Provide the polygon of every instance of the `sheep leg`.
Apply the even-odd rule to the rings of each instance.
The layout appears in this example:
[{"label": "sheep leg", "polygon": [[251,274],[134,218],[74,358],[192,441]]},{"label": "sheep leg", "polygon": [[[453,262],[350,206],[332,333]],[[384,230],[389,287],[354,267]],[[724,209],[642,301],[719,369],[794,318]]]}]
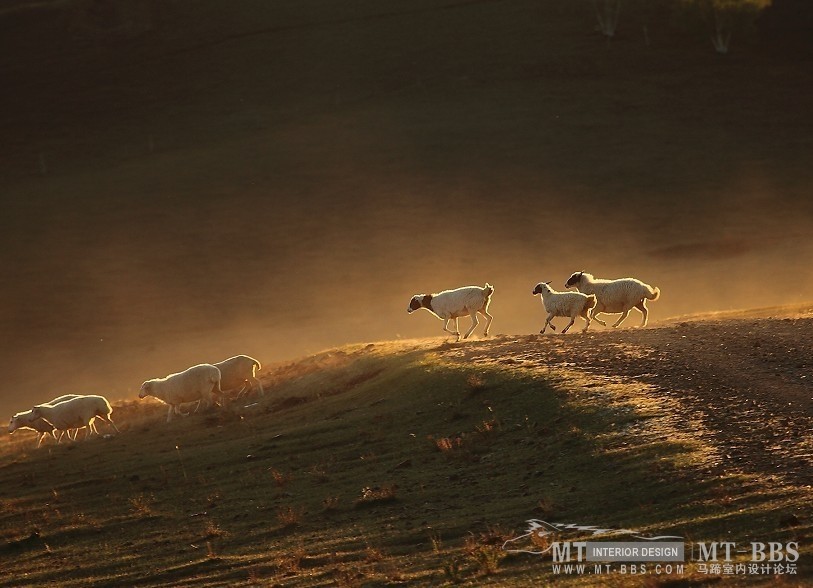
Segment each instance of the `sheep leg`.
[{"label": "sheep leg", "polygon": [[112,416],[109,415],[105,416],[101,415],[97,415],[97,419],[98,418],[112,426],[117,433],[121,433],[120,432],[115,424],[112,419]]},{"label": "sheep leg", "polygon": [[562,330],[562,334],[568,333],[567,332],[574,323],[575,321],[575,317],[571,317],[570,321],[566,327]]},{"label": "sheep leg", "polygon": [[627,317],[628,316],[631,309],[626,309],[622,314],[620,318],[612,325],[613,328],[617,328]]},{"label": "sheep leg", "polygon": [[598,315],[602,313],[595,310],[591,312],[591,318],[603,326],[607,326],[606,322],[598,318]]},{"label": "sheep leg", "polygon": [[47,433],[41,432],[43,433],[38,433],[38,438],[36,448],[39,448]]},{"label": "sheep leg", "polygon": [[478,312],[474,311],[471,314],[472,324],[470,328],[466,334],[465,333],[464,339],[467,339],[472,333],[478,325],[479,321],[477,317],[477,313]]},{"label": "sheep leg", "polygon": [[542,330],[540,330],[540,334],[544,334],[548,326],[550,326],[552,330],[556,331],[556,327],[551,323],[551,321],[554,316],[553,314],[549,314],[546,319],[546,321],[544,325]]},{"label": "sheep leg", "polygon": [[635,308],[639,310],[642,314],[642,322],[640,326],[642,328],[647,326],[648,318],[648,310],[646,306],[646,299],[642,299],[639,303],[635,305]]},{"label": "sheep leg", "polygon": [[[453,335],[457,336],[458,341],[460,340],[459,325],[458,318],[452,319],[450,318],[445,321],[444,325],[443,330]],[[455,320],[455,331],[451,331],[448,329],[448,325],[451,320]]]},{"label": "sheep leg", "polygon": [[488,313],[487,309],[481,309],[479,312],[486,317],[487,321],[484,333],[484,337],[489,335],[489,331],[493,317],[492,315]]},{"label": "sheep leg", "polygon": [[449,322],[453,319],[450,318],[448,319],[446,319],[443,328],[443,330],[451,334],[455,335],[459,334],[448,329]]},{"label": "sheep leg", "polygon": [[173,405],[169,405],[169,408],[167,416],[167,423],[171,422],[172,419],[174,415],[174,411],[177,410],[177,406]]},{"label": "sheep leg", "polygon": [[586,322],[586,324],[582,332],[583,333],[587,332],[591,323],[589,312],[584,312],[581,316]]}]

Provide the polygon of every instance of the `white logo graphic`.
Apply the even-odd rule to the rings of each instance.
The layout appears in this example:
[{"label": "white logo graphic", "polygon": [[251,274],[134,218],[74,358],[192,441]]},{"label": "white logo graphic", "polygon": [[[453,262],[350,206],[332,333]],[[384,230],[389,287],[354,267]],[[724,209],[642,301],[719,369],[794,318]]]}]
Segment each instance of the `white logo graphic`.
[{"label": "white logo graphic", "polygon": [[[576,524],[550,523],[537,519],[530,519],[525,533],[515,538],[505,541],[502,547],[504,551],[511,553],[523,553],[539,555],[549,552],[556,543],[568,541],[572,538],[586,536],[608,538],[620,535],[629,535],[636,539],[647,541],[655,541],[669,539],[683,540],[683,537],[666,535],[658,536],[647,536],[636,530],[604,528]],[[520,542],[526,541],[525,549]]]}]

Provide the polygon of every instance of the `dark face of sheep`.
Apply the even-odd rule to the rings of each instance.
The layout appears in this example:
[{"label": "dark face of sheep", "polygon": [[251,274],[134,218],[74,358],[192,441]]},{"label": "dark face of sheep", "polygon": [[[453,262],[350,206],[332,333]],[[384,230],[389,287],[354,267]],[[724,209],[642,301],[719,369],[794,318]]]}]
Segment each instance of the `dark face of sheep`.
[{"label": "dark face of sheep", "polygon": [[407,311],[410,314],[415,311],[422,307],[422,303],[423,295],[417,295],[412,298]]},{"label": "dark face of sheep", "polygon": [[541,294],[544,291],[549,291],[550,289],[551,288],[547,287],[550,283],[550,281],[546,282],[541,282],[537,284],[532,294],[533,295]]},{"label": "dark face of sheep", "polygon": [[151,390],[152,386],[151,382],[147,381],[142,384],[139,394],[139,398],[142,399],[151,394]]},{"label": "dark face of sheep", "polygon": [[577,272],[572,274],[565,284],[565,288],[569,288],[575,286],[579,284],[584,273],[584,271],[580,271],[582,272]]}]

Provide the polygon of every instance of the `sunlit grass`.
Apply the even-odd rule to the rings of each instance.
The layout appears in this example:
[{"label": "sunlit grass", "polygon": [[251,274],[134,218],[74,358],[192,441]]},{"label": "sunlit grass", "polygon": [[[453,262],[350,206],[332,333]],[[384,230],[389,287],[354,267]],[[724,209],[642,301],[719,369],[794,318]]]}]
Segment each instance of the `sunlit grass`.
[{"label": "sunlit grass", "polygon": [[[249,400],[239,419],[194,415],[167,425],[160,409],[127,407],[120,419],[123,433],[115,437],[21,453],[8,443],[0,456],[0,521],[10,574],[41,584],[72,586],[86,581],[219,584],[242,585],[276,581],[295,586],[463,582],[500,585],[551,581],[549,562],[504,554],[497,544],[522,531],[526,518],[538,518],[678,534],[691,541],[761,536],[764,540],[798,538],[806,554],[810,521],[786,528],[776,525],[806,502],[810,490],[779,488],[754,475],[707,476],[703,473],[718,457],[699,423],[687,428],[662,394],[643,383],[594,376],[573,367],[556,369],[493,353],[496,343],[474,342],[464,346],[431,340],[346,347],[286,365],[270,375],[266,398]],[[65,556],[83,562],[80,570],[66,571],[55,564]],[[480,358],[463,360],[461,354],[479,350]],[[563,581],[567,585],[590,584],[576,578]]]}]

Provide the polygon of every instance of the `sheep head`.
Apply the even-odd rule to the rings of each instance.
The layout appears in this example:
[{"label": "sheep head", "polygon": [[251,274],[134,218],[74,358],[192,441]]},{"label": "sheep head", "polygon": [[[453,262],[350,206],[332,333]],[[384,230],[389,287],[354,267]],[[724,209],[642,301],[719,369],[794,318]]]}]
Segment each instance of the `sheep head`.
[{"label": "sheep head", "polygon": [[552,290],[550,286],[550,281],[546,282],[541,282],[537,284],[532,293],[534,295],[541,294],[544,292],[551,292]]},{"label": "sheep head", "polygon": [[140,388],[139,397],[141,400],[147,396],[152,395],[152,385],[153,385],[152,381],[145,381]]},{"label": "sheep head", "polygon": [[585,272],[583,271],[577,272],[572,274],[565,284],[565,288],[569,288],[575,286],[579,284]]},{"label": "sheep head", "polygon": [[426,308],[431,310],[431,306],[432,294],[420,294],[412,297],[409,305],[407,311],[410,314],[415,311],[421,308]]}]

